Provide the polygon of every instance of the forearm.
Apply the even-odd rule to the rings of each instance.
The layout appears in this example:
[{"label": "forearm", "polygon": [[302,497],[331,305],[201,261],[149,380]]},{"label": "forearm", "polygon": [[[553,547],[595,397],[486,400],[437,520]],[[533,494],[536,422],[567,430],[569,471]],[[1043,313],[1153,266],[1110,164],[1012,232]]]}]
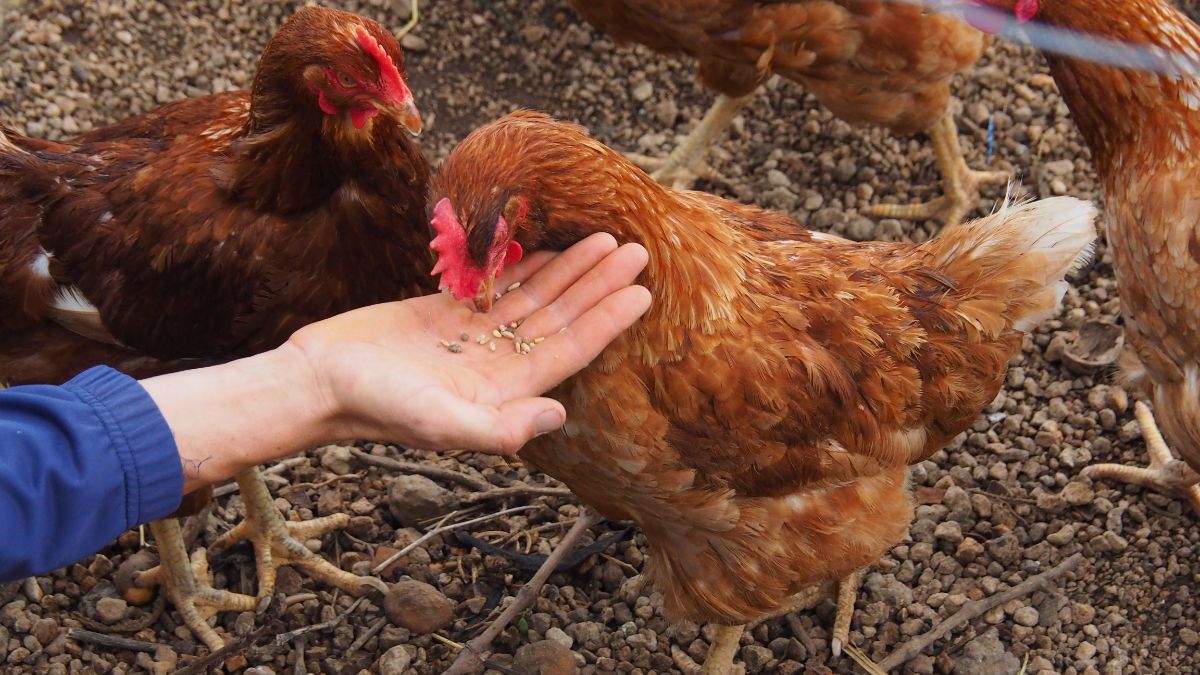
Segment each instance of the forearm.
[{"label": "forearm", "polygon": [[102,547],[122,531],[145,521],[166,516],[179,505],[182,481],[178,456],[169,428],[151,398],[135,380],[110,369],[96,367],[60,386],[26,386],[0,392],[0,540],[10,545],[0,546],[0,581],[36,574],[68,564]]},{"label": "forearm", "polygon": [[226,364],[146,379],[142,384],[155,402],[173,432],[184,474],[184,493],[225,480],[250,467],[298,452],[319,443],[333,440],[332,415],[313,380],[313,373],[301,354],[293,347],[286,345],[272,351]]}]

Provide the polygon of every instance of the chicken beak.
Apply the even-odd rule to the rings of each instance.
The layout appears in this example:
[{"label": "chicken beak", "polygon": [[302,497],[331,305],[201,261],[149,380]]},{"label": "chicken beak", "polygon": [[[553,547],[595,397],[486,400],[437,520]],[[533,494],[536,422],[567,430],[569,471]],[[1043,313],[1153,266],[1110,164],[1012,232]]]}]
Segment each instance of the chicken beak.
[{"label": "chicken beak", "polygon": [[394,106],[389,106],[383,109],[386,115],[390,117],[403,127],[415,137],[420,135],[422,128],[422,122],[420,114],[415,104],[414,99],[410,96],[398,105]]},{"label": "chicken beak", "polygon": [[488,276],[483,282],[480,290],[475,299],[476,310],[483,313],[489,312],[493,305],[494,301],[494,276]]}]

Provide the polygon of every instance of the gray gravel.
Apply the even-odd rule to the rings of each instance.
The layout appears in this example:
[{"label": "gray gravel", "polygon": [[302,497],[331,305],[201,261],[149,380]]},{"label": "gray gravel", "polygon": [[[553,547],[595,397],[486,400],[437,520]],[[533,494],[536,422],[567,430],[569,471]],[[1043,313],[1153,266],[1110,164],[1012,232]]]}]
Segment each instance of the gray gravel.
[{"label": "gray gravel", "polygon": [[[879,661],[900,643],[931,628],[969,601],[990,595],[1082,551],[1087,561],[1056,588],[998,607],[908,663],[908,673],[1012,672],[1026,658],[1029,673],[1191,672],[1198,641],[1195,555],[1200,529],[1179,502],[1133,488],[1087,481],[1078,470],[1095,461],[1141,462],[1145,454],[1127,393],[1112,383],[1109,372],[1077,376],[1064,369],[1062,358],[1084,321],[1116,318],[1120,305],[1106,255],[1069,290],[1063,313],[1026,340],[1005,388],[971,430],[912,471],[920,505],[909,536],[867,574],[850,641]],[[701,116],[712,97],[693,81],[693,65],[613,43],[552,0],[424,1],[421,27],[405,39],[410,79],[431,132],[421,139],[432,158],[441,158],[468,130],[519,106],[536,107],[589,126],[598,137],[621,149],[663,153]],[[245,86],[265,40],[296,3],[183,0],[176,2],[33,0],[23,7],[0,0],[0,119],[35,137],[62,138],[174,99]],[[731,183],[701,186],[732,198],[787,210],[809,226],[857,238],[925,240],[937,226],[862,219],[856,208],[880,200],[906,202],[937,196],[932,150],[923,138],[904,138],[839,122],[796,85],[776,81],[739,117],[713,160]],[[645,561],[640,534],[553,581],[522,622],[498,640],[497,664],[530,661],[561,668],[562,646],[585,672],[677,673],[670,656],[672,644],[700,660],[711,629],[684,622],[671,627],[661,616],[661,595],[643,593],[636,572]],[[136,533],[128,533],[101,554],[29,583],[0,588],[0,662],[6,672],[168,672],[199,650],[172,610],[129,637],[162,644],[156,653],[123,652],[79,643],[64,636],[80,614],[104,623],[141,619],[149,607],[120,606],[110,583],[114,567],[139,548]],[[1096,198],[1097,181],[1071,121],[1037,54],[1001,43],[957,83],[962,141],[973,167],[987,166],[984,128],[995,121],[994,168],[1014,169],[1030,194]],[[355,515],[347,533],[324,538],[322,554],[359,573],[421,535],[385,508],[403,502],[392,472],[364,465],[344,451],[324,451],[271,479],[278,503],[290,516],[307,517],[344,509]],[[439,672],[453,656],[440,642],[387,621],[382,607],[367,601],[341,623],[297,645],[255,647],[240,658],[258,673],[292,672],[301,656],[309,672]],[[529,576],[503,558],[467,549],[447,535],[429,540],[384,574],[429,583],[454,604],[453,623],[443,632],[460,642]],[[747,633],[740,657],[749,672],[855,672],[850,660],[830,661],[827,641],[834,606],[826,602],[808,614],[764,623]],[[504,505],[539,504],[543,507],[479,526],[475,534],[506,547],[547,554],[578,510],[563,498],[508,499]],[[351,602],[285,569],[278,588],[293,599],[281,615],[287,630],[331,619]],[[430,462],[498,484],[544,479],[497,458],[471,455],[444,457],[367,445],[371,453]],[[214,559],[218,585],[246,592],[254,588],[250,549],[238,548]],[[408,1],[331,3],[399,27],[407,16]],[[221,498],[201,539],[208,540],[240,517],[240,497]],[[247,634],[257,623],[252,615],[225,614],[216,621],[230,635]],[[438,479],[440,504],[452,504],[470,490]],[[289,492],[287,483],[320,485]],[[979,204],[984,213],[998,192]]]}]

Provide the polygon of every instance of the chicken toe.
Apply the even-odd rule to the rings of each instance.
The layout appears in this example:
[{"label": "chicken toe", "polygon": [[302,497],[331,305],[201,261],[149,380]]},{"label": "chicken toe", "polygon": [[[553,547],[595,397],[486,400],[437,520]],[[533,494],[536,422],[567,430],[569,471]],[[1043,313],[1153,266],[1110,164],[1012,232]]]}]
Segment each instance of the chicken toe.
[{"label": "chicken toe", "polygon": [[246,515],[244,520],[214,543],[213,550],[225,548],[243,540],[249,541],[255,549],[258,580],[258,598],[269,598],[274,593],[275,581],[278,568],[286,565],[297,567],[315,580],[331,585],[356,596],[375,590],[386,593],[387,585],[380,578],[354,575],[339,568],[308,549],[303,542],[348,525],[349,515],[341,513],[301,522],[288,522],[283,519],[257,469],[250,469],[234,476],[245,503]]},{"label": "chicken toe", "polygon": [[957,128],[951,116],[946,114],[928,130],[942,177],[943,195],[928,202],[908,205],[880,204],[869,206],[862,210],[862,214],[873,217],[921,220],[937,218],[946,226],[960,223],[975,206],[979,198],[979,187],[983,185],[1008,182],[1012,176],[1007,172],[995,171],[976,171],[968,167],[959,144]]},{"label": "chicken toe", "polygon": [[162,590],[179,613],[184,624],[213,652],[224,647],[224,641],[207,622],[219,611],[256,611],[257,599],[253,597],[216,589],[211,586],[212,578],[204,548],[196,549],[189,561],[178,519],[169,518],[149,523],[160,555],[160,565],[139,574],[134,581],[132,589],[147,590],[161,584]]},{"label": "chicken toe", "polygon": [[704,159],[717,137],[723,132],[733,119],[753,98],[754,93],[743,97],[733,98],[721,94],[692,133],[664,159],[637,154],[625,154],[626,158],[644,170],[651,172],[651,177],[658,182],[679,189],[689,189],[697,179],[701,178],[715,182],[727,182],[722,176],[710,167]]},{"label": "chicken toe", "polygon": [[1184,496],[1200,515],[1200,476],[1185,463],[1173,457],[1157,426],[1150,408],[1140,401],[1135,404],[1135,416],[1141,428],[1150,458],[1149,467],[1145,468],[1113,464],[1099,464],[1086,467],[1081,474],[1093,479],[1110,479],[1151,488],[1163,493]]}]

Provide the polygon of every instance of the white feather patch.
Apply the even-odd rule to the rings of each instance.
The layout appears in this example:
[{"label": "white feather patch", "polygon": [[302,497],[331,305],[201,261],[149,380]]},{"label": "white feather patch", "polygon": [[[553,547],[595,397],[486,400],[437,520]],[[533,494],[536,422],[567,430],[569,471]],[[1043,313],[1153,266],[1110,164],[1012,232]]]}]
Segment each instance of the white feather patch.
[{"label": "white feather patch", "polygon": [[77,287],[71,286],[58,287],[52,305],[53,308],[60,311],[69,312],[99,314],[98,308],[89,301]]},{"label": "white feather patch", "polygon": [[50,280],[49,264],[53,254],[48,253],[44,249],[40,249],[38,256],[34,260],[31,266],[32,272],[36,278],[43,280]]},{"label": "white feather patch", "polygon": [[113,336],[104,324],[97,307],[90,302],[79,289],[73,286],[65,286],[57,289],[53,300],[47,312],[49,318],[66,329],[84,337],[97,341],[124,347],[122,343]]}]

